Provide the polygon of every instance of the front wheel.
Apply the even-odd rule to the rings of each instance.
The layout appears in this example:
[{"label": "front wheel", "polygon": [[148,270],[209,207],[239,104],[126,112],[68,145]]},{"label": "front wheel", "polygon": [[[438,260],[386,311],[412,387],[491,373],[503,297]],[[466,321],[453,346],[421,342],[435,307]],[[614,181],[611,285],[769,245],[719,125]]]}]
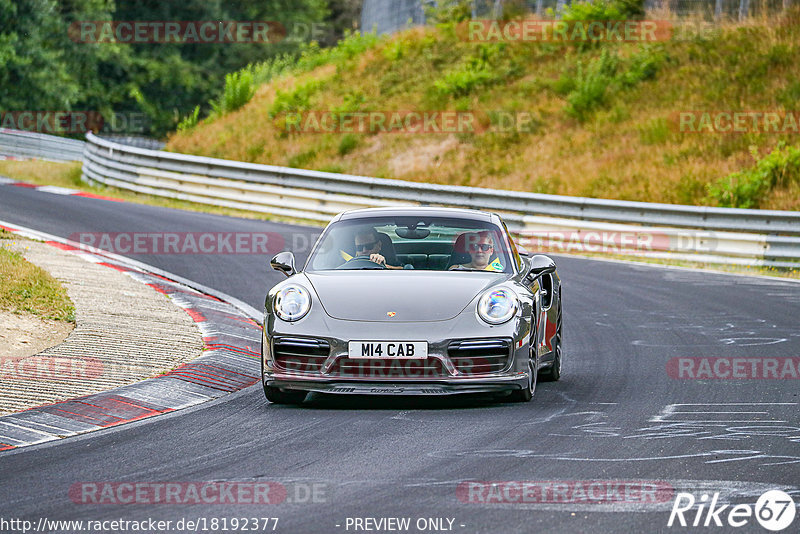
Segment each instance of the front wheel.
[{"label": "front wheel", "polygon": [[264,392],[267,399],[270,403],[279,404],[292,404],[297,405],[302,403],[307,398],[307,392],[303,391],[289,390],[282,390],[278,388],[270,386],[264,386]]},{"label": "front wheel", "polygon": [[557,381],[561,378],[562,362],[562,330],[561,313],[559,313],[557,330],[554,345],[554,357],[552,365],[548,368],[540,373],[543,381],[551,382],[552,381]]},{"label": "front wheel", "polygon": [[510,402],[527,402],[531,401],[534,395],[537,383],[537,370],[536,359],[532,350],[529,359],[529,379],[527,387],[519,390],[513,390],[509,398]]}]

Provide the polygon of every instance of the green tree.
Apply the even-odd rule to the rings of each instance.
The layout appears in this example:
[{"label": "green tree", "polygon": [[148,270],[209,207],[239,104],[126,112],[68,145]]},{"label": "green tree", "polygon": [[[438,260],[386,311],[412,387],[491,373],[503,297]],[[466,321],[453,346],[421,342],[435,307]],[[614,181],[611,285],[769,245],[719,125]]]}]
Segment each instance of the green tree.
[{"label": "green tree", "polygon": [[158,0],[125,1],[103,0],[0,0],[0,111],[98,111],[108,118],[113,113],[145,113],[149,119],[149,130],[142,133],[159,136],[175,128],[180,117],[189,114],[199,105],[208,110],[209,102],[220,96],[226,74],[280,56],[288,59],[300,53],[303,43],[296,38],[266,43],[135,43],[83,42],[70,32],[70,25],[85,21],[274,21],[282,24],[291,35],[313,37],[310,30],[314,24],[351,25],[358,0],[330,0],[310,0],[183,0],[177,2]]},{"label": "green tree", "polygon": [[[175,128],[179,118],[193,112],[197,104],[207,108],[209,102],[222,91],[225,75],[253,63],[260,62],[285,53],[296,53],[301,43],[285,40],[280,42],[260,43],[158,43],[132,44],[134,58],[130,74],[136,88],[133,93],[140,107],[152,116],[154,133],[161,134]],[[137,2],[118,2],[114,15],[115,20],[170,21],[277,21],[290,31],[292,27],[322,22],[327,13],[327,4],[322,0],[196,0],[183,0],[179,2],[146,0]]]},{"label": "green tree", "polygon": [[69,59],[62,45],[64,40],[57,37],[64,29],[56,0],[0,0],[0,107],[1,111],[69,110],[80,97],[80,86],[70,71]]}]

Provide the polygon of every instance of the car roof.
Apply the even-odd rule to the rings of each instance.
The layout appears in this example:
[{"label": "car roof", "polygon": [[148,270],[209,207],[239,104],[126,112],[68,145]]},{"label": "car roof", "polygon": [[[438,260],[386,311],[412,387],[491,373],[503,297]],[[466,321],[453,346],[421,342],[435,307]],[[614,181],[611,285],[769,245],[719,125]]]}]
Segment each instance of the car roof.
[{"label": "car roof", "polygon": [[395,216],[417,216],[461,218],[475,220],[491,221],[498,216],[489,212],[459,208],[432,207],[412,206],[399,206],[397,207],[369,208],[353,210],[342,213],[338,216],[338,220],[349,220],[365,218]]}]

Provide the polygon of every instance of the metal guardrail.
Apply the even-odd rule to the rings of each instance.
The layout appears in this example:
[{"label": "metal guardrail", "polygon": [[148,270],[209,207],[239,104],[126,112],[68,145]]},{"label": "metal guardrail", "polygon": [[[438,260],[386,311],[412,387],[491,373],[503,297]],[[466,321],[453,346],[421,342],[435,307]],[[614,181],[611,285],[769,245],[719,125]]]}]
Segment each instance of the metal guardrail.
[{"label": "metal guardrail", "polygon": [[102,134],[100,137],[109,141],[122,144],[127,146],[131,146],[153,150],[162,150],[166,144],[159,140],[145,137],[115,134]]},{"label": "metal guardrail", "polygon": [[82,158],[84,143],[83,141],[32,132],[7,129],[0,129],[0,155],[22,158],[36,158],[57,161],[80,161]]},{"label": "metal guardrail", "polygon": [[[85,141],[34,132],[10,129],[0,129],[0,156],[7,156],[21,158],[33,158],[57,161],[81,161],[83,157]],[[102,136],[107,140],[125,145],[155,150],[161,150],[164,146],[164,142],[144,137],[111,134]]]},{"label": "metal guardrail", "polygon": [[701,207],[559,196],[459,186],[450,186],[346,175],[241,162],[143,149],[118,144],[87,133],[84,157],[83,175],[86,180],[158,196],[311,220],[327,221],[335,214],[348,209],[409,204],[451,206],[499,212],[522,240],[540,248],[569,251],[574,244],[590,252],[627,232],[635,246],[613,246],[617,251],[711,262],[800,267],[800,212]]}]

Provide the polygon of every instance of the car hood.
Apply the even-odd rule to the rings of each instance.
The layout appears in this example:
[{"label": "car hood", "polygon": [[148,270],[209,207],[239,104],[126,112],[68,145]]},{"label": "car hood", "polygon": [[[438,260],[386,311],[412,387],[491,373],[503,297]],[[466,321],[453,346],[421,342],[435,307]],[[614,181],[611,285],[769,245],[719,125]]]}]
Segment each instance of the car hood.
[{"label": "car hood", "polygon": [[473,272],[403,272],[383,270],[379,271],[348,271],[317,273],[305,273],[327,314],[336,319],[362,321],[402,322],[415,321],[442,321],[455,317],[483,290],[508,278],[508,274]]}]

